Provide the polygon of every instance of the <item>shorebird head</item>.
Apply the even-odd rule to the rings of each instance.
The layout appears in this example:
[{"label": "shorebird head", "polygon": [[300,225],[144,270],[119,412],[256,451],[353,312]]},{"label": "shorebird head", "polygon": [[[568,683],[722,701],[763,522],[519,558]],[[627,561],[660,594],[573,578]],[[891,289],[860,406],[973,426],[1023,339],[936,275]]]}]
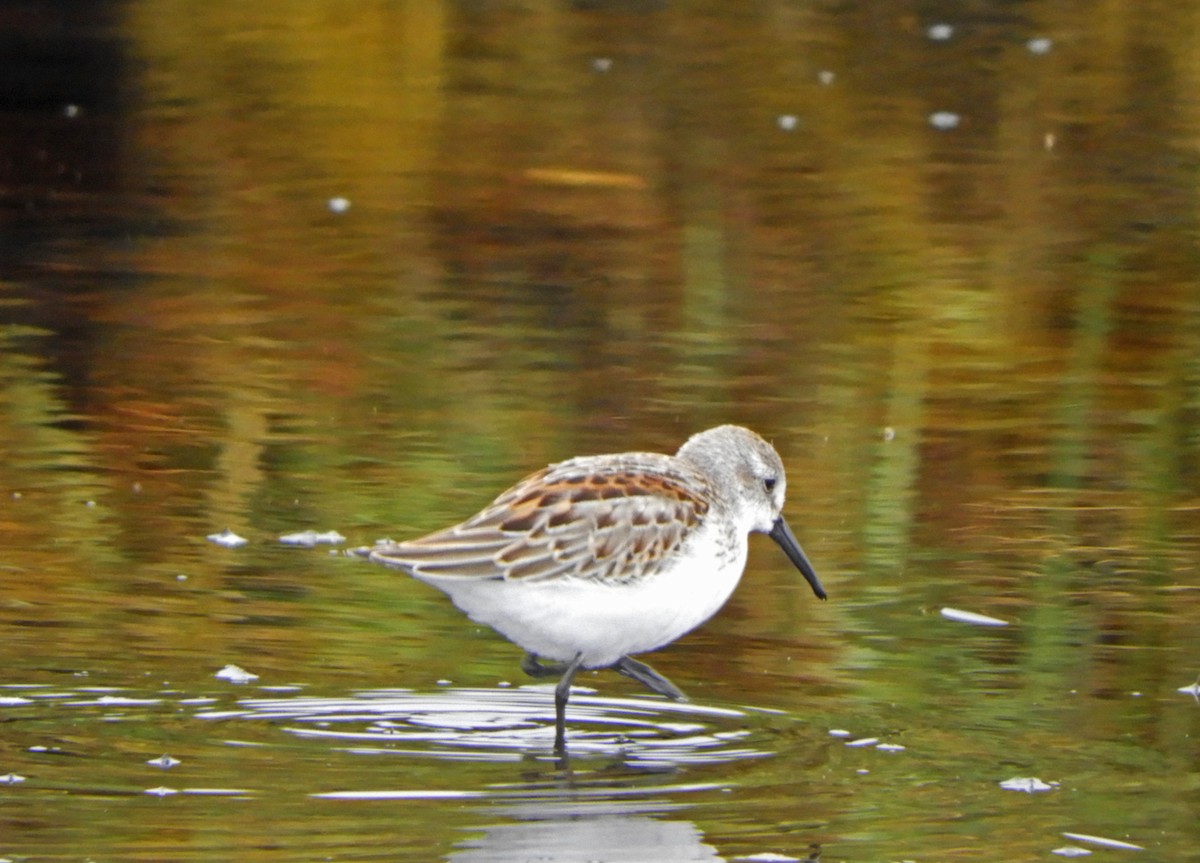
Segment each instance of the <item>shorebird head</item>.
[{"label": "shorebird head", "polygon": [[733,512],[738,522],[748,531],[765,533],[775,541],[804,576],[818,597],[825,600],[826,594],[812,566],[782,515],[786,494],[786,478],[782,460],[774,448],[756,433],[740,426],[724,425],[694,435],[678,450],[677,457],[696,463],[710,480],[714,491]]}]

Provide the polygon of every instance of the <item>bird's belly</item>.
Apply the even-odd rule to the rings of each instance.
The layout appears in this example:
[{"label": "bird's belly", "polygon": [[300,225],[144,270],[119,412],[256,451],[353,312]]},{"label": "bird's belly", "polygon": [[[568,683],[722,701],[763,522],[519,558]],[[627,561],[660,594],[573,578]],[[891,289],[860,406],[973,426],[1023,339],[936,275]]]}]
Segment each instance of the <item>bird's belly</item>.
[{"label": "bird's belly", "polygon": [[695,555],[640,581],[613,584],[577,579],[513,581],[445,577],[425,580],[447,593],[457,606],[478,622],[487,624],[530,653],[549,660],[567,662],[582,653],[584,668],[608,667],[626,655],[650,651],[668,644],[707,620],[725,603],[739,580],[745,564],[745,543],[738,549],[725,549],[725,554]]}]

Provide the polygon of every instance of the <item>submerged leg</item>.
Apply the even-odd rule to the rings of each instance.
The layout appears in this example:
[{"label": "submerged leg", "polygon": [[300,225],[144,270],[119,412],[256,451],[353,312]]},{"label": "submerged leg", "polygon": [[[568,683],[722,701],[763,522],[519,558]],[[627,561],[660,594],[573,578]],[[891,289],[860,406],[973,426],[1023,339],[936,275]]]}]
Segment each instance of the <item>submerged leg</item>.
[{"label": "submerged leg", "polygon": [[565,671],[555,689],[556,731],[554,750],[558,753],[565,753],[565,708],[569,697],[571,684],[582,664],[583,657],[581,652],[566,666]]},{"label": "submerged leg", "polygon": [[614,670],[643,684],[653,691],[675,701],[687,701],[686,696],[671,682],[648,665],[625,655],[613,666]]},{"label": "submerged leg", "polygon": [[521,668],[528,676],[536,678],[551,676],[558,676],[564,673],[568,667],[568,663],[542,664],[534,653],[526,653],[521,662]]}]

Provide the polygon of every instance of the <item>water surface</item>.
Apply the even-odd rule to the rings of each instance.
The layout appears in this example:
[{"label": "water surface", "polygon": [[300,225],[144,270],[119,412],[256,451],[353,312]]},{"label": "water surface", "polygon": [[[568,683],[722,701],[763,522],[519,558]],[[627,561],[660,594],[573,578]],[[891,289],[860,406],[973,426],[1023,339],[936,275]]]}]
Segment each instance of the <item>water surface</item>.
[{"label": "water surface", "polygon": [[[15,859],[875,860],[1042,859],[1070,847],[1107,858],[1197,859],[1198,773],[1200,601],[1200,300],[1195,199],[1200,82],[1193,3],[1074,9],[1051,3],[909,6],[406,2],[379,7],[114,2],[76,11],[38,2],[8,4],[0,170],[0,701],[0,856]],[[612,672],[580,676],[568,764],[551,754],[551,691],[520,677],[517,648],[466,621],[434,590],[323,547],[284,546],[287,532],[339,530],[350,545],[420,534],[468,516],[525,473],[576,453],[674,449],[693,431],[734,420],[772,439],[789,468],[789,518],[831,595],[820,604],[770,541],[755,540],[745,581],[720,616],[652,659],[692,700],[671,705]],[[942,615],[945,607],[995,617],[1007,626],[980,626]],[[241,684],[214,676],[231,663],[258,676]],[[205,538],[228,528],[249,541],[229,549]]]}]

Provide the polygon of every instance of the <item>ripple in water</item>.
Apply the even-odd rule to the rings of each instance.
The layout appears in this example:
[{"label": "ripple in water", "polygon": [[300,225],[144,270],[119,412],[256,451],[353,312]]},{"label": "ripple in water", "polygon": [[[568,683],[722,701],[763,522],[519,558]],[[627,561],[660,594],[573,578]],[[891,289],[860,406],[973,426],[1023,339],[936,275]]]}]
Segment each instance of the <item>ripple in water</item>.
[{"label": "ripple in water", "polygon": [[[414,754],[453,760],[518,760],[532,754],[551,756],[553,737],[553,687],[540,685],[503,689],[455,688],[429,693],[393,689],[362,692],[346,698],[293,697],[240,699],[236,709],[200,711],[201,719],[282,722],[286,731],[301,737],[329,739],[349,751],[366,754]],[[572,756],[597,755],[620,758],[632,767],[677,766],[727,762],[770,755],[750,744],[752,715],[764,711],[723,708],[645,698],[608,698],[575,689],[568,707],[568,750]]]}]

